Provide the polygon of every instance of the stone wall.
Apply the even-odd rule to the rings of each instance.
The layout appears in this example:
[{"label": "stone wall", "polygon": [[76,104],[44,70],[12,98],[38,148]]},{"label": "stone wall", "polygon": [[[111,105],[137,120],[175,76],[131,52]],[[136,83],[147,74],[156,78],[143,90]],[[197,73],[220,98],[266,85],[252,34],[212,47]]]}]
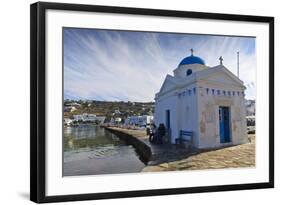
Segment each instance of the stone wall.
[{"label": "stone wall", "polygon": [[150,147],[146,144],[140,139],[129,134],[123,132],[119,130],[114,129],[109,127],[103,127],[107,130],[114,134],[122,140],[126,142],[128,144],[133,146],[140,157],[141,160],[146,164],[148,163],[151,158],[152,154]]}]

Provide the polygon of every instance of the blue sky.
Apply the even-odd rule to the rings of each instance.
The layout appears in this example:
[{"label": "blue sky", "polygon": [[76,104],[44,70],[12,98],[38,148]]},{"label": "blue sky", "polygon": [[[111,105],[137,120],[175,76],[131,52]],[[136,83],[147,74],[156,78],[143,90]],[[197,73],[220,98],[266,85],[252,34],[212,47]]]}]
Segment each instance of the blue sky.
[{"label": "blue sky", "polygon": [[194,48],[194,55],[201,57],[205,61],[208,66],[215,66],[219,64],[218,57],[223,56],[225,66],[236,75],[237,65],[236,52],[240,51],[240,79],[243,80],[247,88],[246,93],[246,98],[251,99],[255,99],[256,89],[256,65],[255,38],[205,35],[146,32],[116,31],[108,30],[64,28],[64,99],[83,99],[113,101],[133,101],[144,102],[153,101],[155,93],[158,92],[167,74],[172,74],[174,70],[182,59],[190,55],[190,48]]}]

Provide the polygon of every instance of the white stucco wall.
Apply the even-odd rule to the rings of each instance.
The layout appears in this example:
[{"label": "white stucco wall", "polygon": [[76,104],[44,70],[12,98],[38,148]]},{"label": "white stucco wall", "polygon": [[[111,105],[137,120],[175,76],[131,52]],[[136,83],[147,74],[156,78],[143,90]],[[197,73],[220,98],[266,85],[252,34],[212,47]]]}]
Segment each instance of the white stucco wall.
[{"label": "white stucco wall", "polygon": [[154,121],[157,127],[162,123],[164,124],[167,129],[166,120],[166,110],[170,110],[170,128],[171,126],[170,132],[171,138],[171,142],[174,143],[174,136],[178,135],[177,134],[178,127],[177,120],[174,120],[178,118],[177,111],[177,106],[175,106],[177,103],[177,97],[174,93],[170,93],[164,96],[161,96],[161,99],[156,101],[155,113],[154,117]]},{"label": "white stucco wall", "polygon": [[[198,143],[198,117],[197,104],[198,106],[197,99],[197,89],[194,93],[195,84],[190,84],[187,88],[183,88],[168,94],[159,97],[159,100],[156,100],[155,119],[155,123],[158,127],[160,123],[164,123],[166,127],[166,110],[170,109],[170,116],[171,138],[171,142],[174,143],[177,137],[178,139],[180,130],[192,131],[194,134],[194,143],[197,147]],[[180,95],[179,97],[179,93],[183,93]]]},{"label": "white stucco wall", "polygon": [[[222,146],[228,143],[220,144],[219,118],[219,107],[224,106],[229,107],[230,111],[230,134],[231,142],[227,144],[239,144],[247,142],[246,121],[246,117],[244,101],[244,97],[242,93],[243,89],[239,87],[228,84],[221,85],[221,86],[213,84],[207,81],[201,81],[199,85],[198,105],[199,125],[199,148],[205,148]],[[215,90],[215,94],[211,93],[213,88]],[[226,91],[226,95],[222,94],[224,89]],[[221,90],[218,96],[217,90]],[[209,91],[207,95],[207,87]],[[239,97],[237,92],[240,92]],[[228,91],[230,91],[230,96],[228,92]]]},{"label": "white stucco wall", "polygon": [[[193,140],[194,146],[198,146],[199,142],[198,133],[199,132],[198,125],[198,100],[197,96],[198,92],[196,88],[196,84],[194,83],[185,88],[180,90],[180,93],[187,93],[178,97],[178,101],[179,101],[177,110],[179,114],[178,123],[179,124],[178,128],[179,128],[176,136],[174,136],[175,139],[179,137],[179,132],[180,130],[191,131],[193,132]],[[191,94],[188,93],[188,90],[191,90]],[[194,90],[195,87],[195,92]]]}]

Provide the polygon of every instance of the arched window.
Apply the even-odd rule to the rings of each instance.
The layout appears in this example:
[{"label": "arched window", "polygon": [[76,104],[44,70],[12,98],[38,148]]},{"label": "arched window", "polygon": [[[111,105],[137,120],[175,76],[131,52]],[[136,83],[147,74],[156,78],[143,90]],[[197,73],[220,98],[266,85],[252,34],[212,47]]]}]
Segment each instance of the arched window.
[{"label": "arched window", "polygon": [[190,69],[188,69],[186,73],[187,77],[188,76],[192,74],[192,70]]}]

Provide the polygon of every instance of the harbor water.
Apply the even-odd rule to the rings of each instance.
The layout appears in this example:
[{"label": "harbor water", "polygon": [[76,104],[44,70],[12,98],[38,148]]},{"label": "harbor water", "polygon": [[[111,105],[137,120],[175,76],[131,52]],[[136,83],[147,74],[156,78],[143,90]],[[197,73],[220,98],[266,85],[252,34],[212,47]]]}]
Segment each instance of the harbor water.
[{"label": "harbor water", "polygon": [[63,168],[63,175],[66,176],[92,175],[103,174],[111,174],[126,173],[139,172],[146,166],[140,159],[133,146],[129,145],[107,130],[99,126],[93,125],[81,125],[74,127],[64,127],[64,146],[63,161],[64,159]]}]

